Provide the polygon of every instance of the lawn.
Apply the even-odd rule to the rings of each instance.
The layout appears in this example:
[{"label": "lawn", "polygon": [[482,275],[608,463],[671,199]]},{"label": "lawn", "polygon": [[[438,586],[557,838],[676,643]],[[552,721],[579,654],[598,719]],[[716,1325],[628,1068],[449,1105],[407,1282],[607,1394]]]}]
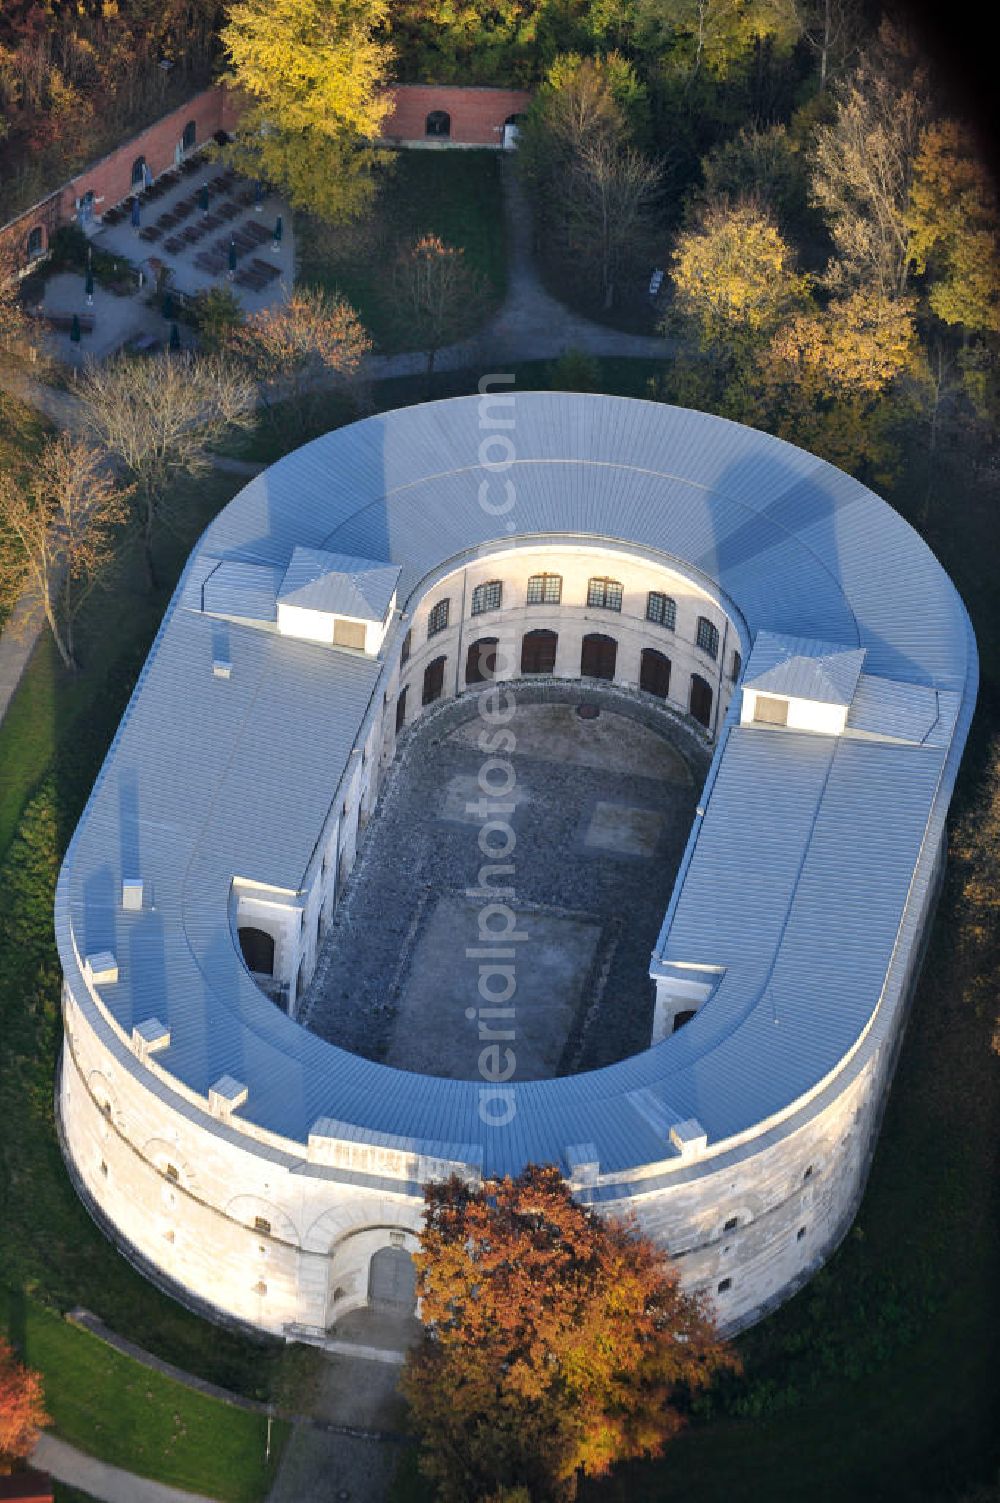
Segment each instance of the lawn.
[{"label": "lawn", "polygon": [[234,1503],[257,1503],[274,1474],[289,1427],[280,1421],[273,1424],[270,1462],[265,1462],[267,1418],[211,1399],[123,1356],[93,1336],[32,1303],[0,1296],[0,1313],[7,1328],[13,1330],[27,1362],[46,1373],[46,1402],[56,1433],[69,1442],[121,1468]]},{"label": "lawn", "polygon": [[501,192],[502,153],[486,151],[425,151],[394,152],[374,210],[361,224],[340,229],[326,226],[307,215],[297,215],[298,281],[341,292],[356,309],[380,352],[390,353],[414,348],[408,325],[393,296],[393,264],[401,246],[428,232],[463,250],[467,263],[481,280],[487,310],[501,301],[506,281],[504,220]]}]

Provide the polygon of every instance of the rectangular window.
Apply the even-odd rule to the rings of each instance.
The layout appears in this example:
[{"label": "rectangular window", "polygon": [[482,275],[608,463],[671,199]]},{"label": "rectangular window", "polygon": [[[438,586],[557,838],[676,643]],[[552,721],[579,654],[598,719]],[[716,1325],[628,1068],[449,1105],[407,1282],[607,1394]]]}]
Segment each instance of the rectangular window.
[{"label": "rectangular window", "polygon": [[719,644],[719,632],[715,625],[705,617],[698,617],[696,645],[714,659],[718,656]]},{"label": "rectangular window", "polygon": [[596,607],[620,612],[622,608],[623,589],[622,584],[618,581],[606,578],[592,578],[589,582],[587,604],[591,607]]},{"label": "rectangular window", "polygon": [[271,1234],[271,1224],[268,1219],[257,1216],[254,1221],[254,1229],[259,1233],[266,1235]]},{"label": "rectangular window", "polygon": [[478,585],[474,589],[472,595],[471,614],[476,615],[501,608],[502,586],[501,581],[495,580]]},{"label": "rectangular window", "polygon": [[559,604],[561,600],[562,577],[556,574],[541,574],[529,577],[527,589],[527,604]]},{"label": "rectangular window", "polygon": [[366,642],[366,629],[363,623],[334,618],[333,638],[334,644],[358,650],[364,650]]},{"label": "rectangular window", "polygon": [[648,593],[646,615],[647,619],[668,629],[674,630],[676,626],[676,603],[674,599],[660,592],[653,591]]},{"label": "rectangular window", "polygon": [[739,652],[734,650],[732,656],[731,669],[730,676],[733,683],[737,682],[740,675],[742,664],[742,660]]},{"label": "rectangular window", "polygon": [[738,1226],[738,1217],[731,1217],[724,1223],[724,1231],[730,1231],[734,1229]]},{"label": "rectangular window", "polygon": [[169,1180],[173,1182],[179,1182],[179,1173],[176,1167],[172,1164],[168,1163],[166,1166],[166,1174]]},{"label": "rectangular window", "polygon": [[761,723],[780,726],[787,726],[788,708],[788,700],[758,693],[755,700],[754,721]]},{"label": "rectangular window", "polygon": [[449,599],[445,598],[435,604],[429,614],[428,621],[428,637],[432,637],[447,628],[449,619]]}]

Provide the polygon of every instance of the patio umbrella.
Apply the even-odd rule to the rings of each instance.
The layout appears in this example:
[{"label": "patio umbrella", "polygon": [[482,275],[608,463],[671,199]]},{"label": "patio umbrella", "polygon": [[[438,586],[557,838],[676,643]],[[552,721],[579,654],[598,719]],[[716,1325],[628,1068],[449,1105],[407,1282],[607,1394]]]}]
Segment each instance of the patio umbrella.
[{"label": "patio umbrella", "polygon": [[140,204],[137,197],[133,197],[131,205],[131,222],[134,228],[140,226],[141,217]]},{"label": "patio umbrella", "polygon": [[81,328],[78,315],[74,313],[69,336],[72,343],[79,345],[81,339]]},{"label": "patio umbrella", "polygon": [[277,216],[273,234],[273,248],[277,250],[281,242],[283,231],[283,225],[282,216]]},{"label": "patio umbrella", "polygon": [[232,279],[236,269],[237,263],[237,252],[234,239],[231,239],[228,254],[228,266],[230,279]]},{"label": "patio umbrella", "polygon": [[200,206],[203,214],[207,215],[209,211],[209,193],[207,183],[201,187],[199,198]]},{"label": "patio umbrella", "polygon": [[169,321],[173,319],[174,313],[172,294],[168,291],[164,296],[162,308],[162,315],[164,319]]},{"label": "patio umbrella", "polygon": [[171,326],[171,330],[169,340],[169,349],[172,351],[180,350],[181,346],[178,324],[175,321]]},{"label": "patio umbrella", "polygon": [[88,307],[93,305],[94,281],[92,270],[88,265],[85,281],[85,293]]}]

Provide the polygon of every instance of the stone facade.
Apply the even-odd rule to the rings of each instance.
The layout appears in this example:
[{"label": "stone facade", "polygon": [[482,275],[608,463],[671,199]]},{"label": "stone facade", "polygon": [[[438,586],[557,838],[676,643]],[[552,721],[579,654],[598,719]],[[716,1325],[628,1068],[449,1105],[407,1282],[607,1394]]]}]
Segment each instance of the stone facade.
[{"label": "stone facade", "polygon": [[[320,1340],[340,1315],[367,1303],[372,1255],[388,1245],[416,1249],[425,1179],[455,1171],[476,1180],[478,1164],[459,1155],[432,1160],[394,1144],[348,1138],[341,1123],[315,1129],[307,1144],[280,1139],[243,1121],[212,1113],[156,1066],[155,1049],[126,1039],[101,1010],[96,987],[77,997],[65,986],[65,1041],[58,1106],[64,1145],[82,1195],[103,1226],[136,1262],[178,1297],[219,1318],[290,1338]],[[649,647],[671,659],[668,703],[686,712],[695,675],[713,691],[709,723],[698,732],[711,740],[727,711],[744,643],[718,598],[700,584],[631,549],[540,543],[482,552],[424,582],[386,639],[383,691],[375,695],[301,893],[293,896],[244,883],[234,887],[231,927],[261,929],[276,941],[271,986],[293,1015],[395,747],[399,731],[424,711],[422,687],[430,663],[444,658],[438,699],[465,693],[469,647],[494,635],[509,655],[500,675],[518,679],[524,635],[538,629],[558,632],[552,678],[579,678],[585,636],[594,631],[617,642],[613,683],[636,689]],[[895,1000],[859,1047],[808,1101],[735,1141],[617,1175],[603,1175],[578,1152],[570,1156],[569,1181],[581,1199],[610,1214],[635,1212],[643,1229],[679,1260],[684,1285],[712,1294],[724,1329],[734,1332],[795,1290],[829,1254],[850,1224],[862,1189],[912,978],[913,963],[896,985]],[[546,574],[560,576],[559,602],[527,604],[528,580]],[[595,577],[621,585],[621,610],[586,603]],[[478,587],[501,583],[501,607],[470,614]],[[648,618],[650,591],[675,602],[672,626]],[[708,621],[718,634],[715,657],[699,644],[699,621]],[[913,932],[925,925],[936,886],[931,874]],[[447,626],[428,632],[443,600],[449,601]]]}]

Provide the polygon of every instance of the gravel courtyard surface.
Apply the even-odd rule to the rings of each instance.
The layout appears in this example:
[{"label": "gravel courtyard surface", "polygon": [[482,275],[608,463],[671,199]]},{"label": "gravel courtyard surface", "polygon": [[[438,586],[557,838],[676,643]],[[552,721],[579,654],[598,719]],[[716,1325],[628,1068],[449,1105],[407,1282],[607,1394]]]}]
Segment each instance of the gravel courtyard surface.
[{"label": "gravel courtyard surface", "polygon": [[[360,854],[330,926],[302,1014],[308,1028],[349,1050],[402,1068],[453,1078],[477,1079],[486,1007],[514,1008],[486,1025],[515,1035],[499,1045],[514,1049],[519,1080],[604,1066],[649,1046],[653,1001],[648,962],[672,889],[708,763],[708,751],[684,722],[646,697],[592,684],[515,685],[514,748],[509,755],[515,781],[509,792],[490,793],[483,811],[480,778],[502,789],[506,774],[478,747],[483,725],[474,695],[445,704],[415,722],[389,773]],[[486,820],[508,821],[517,841],[509,856],[496,858],[515,869],[501,880],[514,890],[506,902],[517,918],[512,996],[504,975],[489,978],[492,1004],[480,996],[480,948],[505,944],[493,934],[511,922],[477,891]],[[596,718],[582,720],[575,711],[582,702],[600,707]],[[499,828],[485,836],[499,850],[507,838]]]}]

